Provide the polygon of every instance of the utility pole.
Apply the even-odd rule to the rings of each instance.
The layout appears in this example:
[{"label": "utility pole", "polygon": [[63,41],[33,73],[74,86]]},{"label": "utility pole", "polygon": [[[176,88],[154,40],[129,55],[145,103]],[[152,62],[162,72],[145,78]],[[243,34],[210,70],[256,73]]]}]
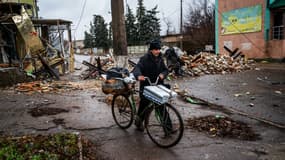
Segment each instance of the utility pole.
[{"label": "utility pole", "polygon": [[126,0],[125,4],[126,2],[126,8],[125,6],[126,12],[128,12],[127,8],[128,6],[128,1]]},{"label": "utility pole", "polygon": [[125,27],[124,8],[124,0],[111,0],[112,21],[112,25],[113,41],[113,50],[115,61],[116,66],[119,67],[126,67],[127,65],[127,48],[126,31]]},{"label": "utility pole", "polygon": [[38,13],[39,9],[37,1],[39,0],[35,0],[34,2],[35,2],[34,6],[35,8],[34,9],[36,13],[35,12],[36,16],[35,14],[36,18],[38,18]]},{"label": "utility pole", "polygon": [[124,0],[111,0],[112,21],[113,40],[113,46],[114,54],[117,55],[127,55],[127,49],[126,32],[125,27],[124,8]]},{"label": "utility pole", "polygon": [[181,2],[180,5],[180,48],[183,52],[183,0],[179,1]]},{"label": "utility pole", "polygon": [[204,0],[204,10],[205,14],[204,12],[205,16],[208,14],[207,9],[208,4],[207,6],[207,0]]}]

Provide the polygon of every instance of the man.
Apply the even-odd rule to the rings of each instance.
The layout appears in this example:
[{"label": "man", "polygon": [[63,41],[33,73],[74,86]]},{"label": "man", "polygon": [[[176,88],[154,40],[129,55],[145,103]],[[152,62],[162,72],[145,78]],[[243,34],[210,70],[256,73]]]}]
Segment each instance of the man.
[{"label": "man", "polygon": [[138,129],[138,130],[143,131],[144,129],[143,125],[143,121],[145,117],[145,109],[149,103],[149,101],[143,96],[142,92],[145,86],[146,86],[150,85],[146,79],[145,81],[145,77],[149,77],[151,81],[151,82],[155,82],[158,76],[159,78],[158,84],[163,84],[163,80],[167,77],[168,73],[168,70],[164,62],[160,51],[161,47],[160,42],[155,40],[150,42],[149,51],[142,57],[141,57],[139,61],[135,67],[133,73],[136,78],[136,79],[140,81],[140,100],[138,112],[138,115],[135,123]]},{"label": "man", "polygon": [[166,50],[165,55],[165,56],[167,60],[167,65],[171,72],[172,71],[174,70],[176,76],[181,76],[183,75],[182,72],[181,66],[185,65],[184,64],[184,63],[180,58],[173,47],[170,47],[170,48]]}]

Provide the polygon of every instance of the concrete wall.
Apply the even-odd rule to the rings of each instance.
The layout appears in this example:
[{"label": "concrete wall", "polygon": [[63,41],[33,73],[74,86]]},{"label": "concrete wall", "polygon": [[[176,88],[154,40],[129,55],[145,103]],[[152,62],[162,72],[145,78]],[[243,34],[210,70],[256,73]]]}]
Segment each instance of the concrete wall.
[{"label": "concrete wall", "polygon": [[[127,48],[129,56],[130,55],[139,55],[144,54],[148,52],[148,45],[142,45],[140,46],[128,46]],[[88,48],[84,49],[84,48],[82,49],[78,49],[76,53],[79,54],[90,54],[91,52],[92,51]],[[102,55],[106,54],[102,48],[97,48],[95,54],[98,55]],[[113,48],[110,48],[109,51],[110,52],[114,54],[113,52]]]},{"label": "concrete wall", "polygon": [[[263,0],[246,0],[248,1],[234,0],[229,1],[227,0],[219,0],[219,28],[218,26],[219,34],[219,53],[224,54],[228,54],[224,48],[223,49],[224,45],[232,46],[231,47],[232,50],[236,49],[234,48],[239,48],[247,57],[252,58],[262,58],[267,57],[266,52],[264,36],[264,19],[265,1]],[[221,15],[222,13],[230,11],[236,9],[247,7],[258,5],[258,4],[262,4],[263,11],[262,14],[262,30],[258,32],[248,33],[237,34],[225,35],[221,35],[221,25],[222,19]]]}]

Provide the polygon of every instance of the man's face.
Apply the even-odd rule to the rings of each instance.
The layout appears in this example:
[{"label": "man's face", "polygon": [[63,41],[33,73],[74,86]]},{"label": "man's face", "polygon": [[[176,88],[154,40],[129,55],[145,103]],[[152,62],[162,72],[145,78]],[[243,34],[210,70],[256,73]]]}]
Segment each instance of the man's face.
[{"label": "man's face", "polygon": [[158,55],[159,57],[160,51],[159,49],[154,49],[150,51],[152,52],[151,53],[155,56],[157,57]]}]

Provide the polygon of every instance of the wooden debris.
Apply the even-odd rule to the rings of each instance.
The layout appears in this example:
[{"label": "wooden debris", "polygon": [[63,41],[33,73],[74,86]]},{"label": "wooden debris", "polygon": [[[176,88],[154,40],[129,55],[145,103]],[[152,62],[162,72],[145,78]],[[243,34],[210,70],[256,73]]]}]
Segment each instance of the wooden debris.
[{"label": "wooden debris", "polygon": [[[233,58],[229,56],[223,55],[218,55],[207,53],[201,53],[193,57],[189,57],[190,60],[184,61],[187,65],[185,72],[189,74],[189,75],[198,76],[210,74],[224,74],[238,72],[251,69],[252,68],[249,63],[245,61],[244,57],[240,56],[240,54],[236,55],[234,55],[235,57]],[[181,58],[184,59],[186,58]]]},{"label": "wooden debris", "polygon": [[76,82],[56,81],[50,82],[38,81],[32,81],[34,82],[20,83],[15,86],[15,90],[18,92],[22,92],[27,94],[40,93],[58,93],[71,91],[76,90],[82,90],[87,88],[89,89],[93,88],[98,89],[101,87],[101,82],[99,81],[85,82]]}]

